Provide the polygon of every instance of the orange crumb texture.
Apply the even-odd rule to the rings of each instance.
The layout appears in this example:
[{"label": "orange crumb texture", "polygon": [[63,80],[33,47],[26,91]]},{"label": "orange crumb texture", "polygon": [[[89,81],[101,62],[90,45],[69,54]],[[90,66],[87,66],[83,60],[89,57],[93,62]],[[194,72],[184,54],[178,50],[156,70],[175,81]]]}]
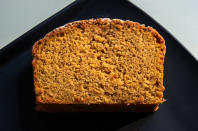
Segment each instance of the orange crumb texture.
[{"label": "orange crumb texture", "polygon": [[157,31],[150,27],[146,27],[138,23],[130,21],[125,21],[117,19],[103,19],[95,19],[76,21],[56,29],[49,33],[42,39],[35,43],[32,51],[33,55],[34,83],[37,103],[40,104],[118,104],[124,104],[128,105],[133,104],[155,104],[157,105],[164,102],[163,95],[164,88],[163,85],[163,68],[165,52],[166,51],[164,39],[162,37]]}]

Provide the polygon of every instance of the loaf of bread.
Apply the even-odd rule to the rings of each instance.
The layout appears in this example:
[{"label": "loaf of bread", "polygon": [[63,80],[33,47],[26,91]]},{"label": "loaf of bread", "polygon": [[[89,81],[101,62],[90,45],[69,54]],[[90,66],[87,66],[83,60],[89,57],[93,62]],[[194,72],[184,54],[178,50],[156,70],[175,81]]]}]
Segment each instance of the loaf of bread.
[{"label": "loaf of bread", "polygon": [[125,21],[117,19],[103,19],[98,19],[83,20],[70,23],[56,29],[49,33],[42,39],[35,43],[32,50],[33,59],[32,63],[34,72],[34,82],[36,97],[36,101],[37,105],[36,110],[40,111],[49,112],[118,112],[152,112],[157,110],[159,104],[164,102],[163,93],[164,89],[163,84],[163,68],[165,52],[166,51],[165,42],[161,35],[154,29],[138,23],[130,21]]}]

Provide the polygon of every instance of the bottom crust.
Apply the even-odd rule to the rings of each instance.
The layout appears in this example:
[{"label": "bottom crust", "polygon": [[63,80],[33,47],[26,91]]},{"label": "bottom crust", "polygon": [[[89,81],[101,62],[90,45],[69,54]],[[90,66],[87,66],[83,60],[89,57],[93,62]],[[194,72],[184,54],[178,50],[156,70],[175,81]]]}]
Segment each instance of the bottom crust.
[{"label": "bottom crust", "polygon": [[116,104],[93,104],[89,105],[85,104],[42,104],[38,103],[36,109],[37,111],[46,112],[154,112],[159,109],[158,108],[159,104],[138,104],[134,105]]}]

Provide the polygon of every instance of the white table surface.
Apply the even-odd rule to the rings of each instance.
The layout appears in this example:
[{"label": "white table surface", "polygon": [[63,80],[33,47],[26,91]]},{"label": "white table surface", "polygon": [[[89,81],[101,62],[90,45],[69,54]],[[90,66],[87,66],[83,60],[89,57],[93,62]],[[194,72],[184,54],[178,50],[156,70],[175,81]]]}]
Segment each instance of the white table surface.
[{"label": "white table surface", "polygon": [[[153,18],[170,32],[174,37],[178,39],[189,52],[198,60],[198,43],[196,39],[198,36],[198,0],[129,0],[143,10]],[[62,9],[69,4],[75,0],[56,0],[58,1],[52,0],[0,0],[0,49],[2,48],[29,30],[49,17],[57,12]]]}]

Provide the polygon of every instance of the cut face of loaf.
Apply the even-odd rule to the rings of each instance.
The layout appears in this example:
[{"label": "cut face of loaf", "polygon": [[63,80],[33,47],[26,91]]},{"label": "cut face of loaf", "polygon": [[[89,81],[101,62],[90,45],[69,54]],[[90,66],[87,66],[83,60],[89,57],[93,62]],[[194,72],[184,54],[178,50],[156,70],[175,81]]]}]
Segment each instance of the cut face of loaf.
[{"label": "cut face of loaf", "polygon": [[163,67],[165,52],[165,42],[164,40],[157,31],[150,27],[146,27],[137,23],[129,21],[124,21],[116,19],[92,19],[90,20],[83,20],[71,23],[56,29],[49,33],[42,39],[36,42],[33,47],[33,56],[34,82],[37,106],[36,108],[38,111],[53,112],[72,112],[95,111],[149,111],[147,112],[158,110],[158,105],[164,101],[163,96],[164,87],[163,86]]}]

